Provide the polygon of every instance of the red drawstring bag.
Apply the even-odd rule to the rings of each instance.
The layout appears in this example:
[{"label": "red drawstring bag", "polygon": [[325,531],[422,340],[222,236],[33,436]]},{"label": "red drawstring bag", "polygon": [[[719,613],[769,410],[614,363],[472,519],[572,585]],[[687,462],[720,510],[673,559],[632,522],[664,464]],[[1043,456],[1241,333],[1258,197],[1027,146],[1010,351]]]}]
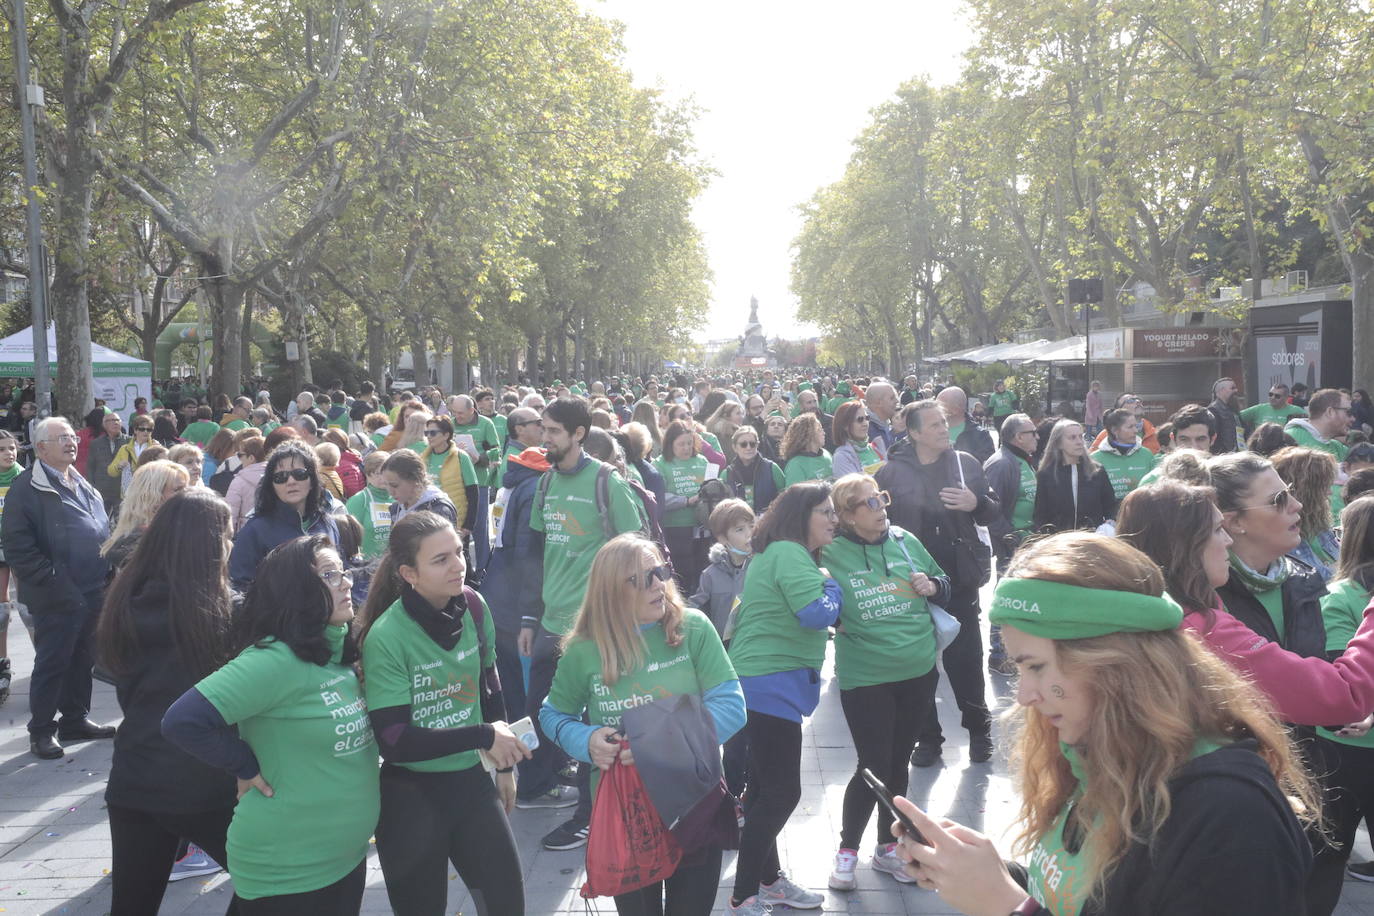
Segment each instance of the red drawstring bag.
[{"label": "red drawstring bag", "polygon": [[668,878],[675,872],[682,856],[680,845],[663,823],[653,805],[636,768],[622,764],[617,756],[610,769],[602,775],[590,819],[586,864],[587,879],[580,891],[582,898],[621,895]]}]

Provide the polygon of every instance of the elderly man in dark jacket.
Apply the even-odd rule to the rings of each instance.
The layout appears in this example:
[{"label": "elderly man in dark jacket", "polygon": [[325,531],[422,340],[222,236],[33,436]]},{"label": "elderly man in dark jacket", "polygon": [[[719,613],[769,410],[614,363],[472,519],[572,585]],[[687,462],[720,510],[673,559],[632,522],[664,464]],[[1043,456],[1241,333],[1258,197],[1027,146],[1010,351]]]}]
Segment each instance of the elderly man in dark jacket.
[{"label": "elderly man in dark jacket", "polygon": [[99,493],[73,468],[77,455],[77,437],[70,424],[62,418],[47,418],[34,427],[35,464],[17,477],[8,491],[0,532],[6,560],[16,575],[19,601],[28,606],[33,619],[36,656],[30,686],[30,751],[44,759],[58,759],[65,754],[61,743],[112,737],[116,729],[91,722],[89,715],[92,694],[93,636],[109,568],[100,554],[100,546],[109,535],[109,521]]},{"label": "elderly man in dark jacket", "polygon": [[967,394],[958,386],[950,386],[941,390],[935,399],[944,413],[954,449],[972,455],[980,466],[994,455],[995,448],[991,434],[976,423],[968,412]]},{"label": "elderly man in dark jacket", "polygon": [[[962,724],[970,733],[970,759],[979,763],[991,758],[990,715],[984,698],[985,686],[978,589],[990,578],[991,551],[980,539],[977,526],[995,524],[1001,516],[1000,503],[985,479],[981,461],[952,447],[944,412],[935,401],[925,400],[909,404],[902,412],[908,437],[893,446],[887,464],[875,474],[875,481],[891,495],[890,521],[915,534],[950,578],[952,595],[946,610],[963,624],[957,639],[944,651],[943,661],[962,716]],[[918,766],[932,766],[940,759],[943,738],[932,698],[912,760]]]}]

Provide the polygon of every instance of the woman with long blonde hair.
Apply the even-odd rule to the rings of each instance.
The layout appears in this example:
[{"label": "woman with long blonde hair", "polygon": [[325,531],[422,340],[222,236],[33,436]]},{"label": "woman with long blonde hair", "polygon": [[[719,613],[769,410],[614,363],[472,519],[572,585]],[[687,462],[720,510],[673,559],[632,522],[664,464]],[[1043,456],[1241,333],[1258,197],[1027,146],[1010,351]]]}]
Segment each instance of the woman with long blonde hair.
[{"label": "woman with long blonde hair", "polygon": [[963,912],[1091,916],[1175,913],[1302,913],[1312,852],[1302,827],[1316,818],[1318,796],[1295,747],[1261,694],[1179,626],[1183,611],[1164,594],[1164,575],[1150,559],[1123,541],[1084,532],[1069,532],[1033,543],[1017,554],[997,588],[989,619],[1000,625],[1007,652],[1019,668],[1017,730],[1012,760],[1021,790],[1017,851],[1028,858],[1025,868],[1007,869],[986,837],[949,821],[938,823],[904,799],[898,801],[931,846],[904,835],[900,848],[914,878]]},{"label": "woman with long blonde hair", "polygon": [[1053,426],[1039,465],[1036,493],[1032,516],[1032,525],[1035,531],[1043,533],[1080,529],[1094,529],[1116,515],[1117,501],[1106,472],[1088,453],[1083,426],[1072,419],[1061,419]]},{"label": "woman with long blonde hair", "polygon": [[[744,725],[745,709],[741,686],[713,624],[703,612],[685,607],[657,545],[637,534],[623,534],[606,543],[594,558],[576,624],[563,639],[562,656],[540,715],[541,730],[570,755],[603,771],[614,763],[633,764],[633,748],[622,742],[620,713],[633,702],[694,693],[699,694],[715,725],[717,739],[723,743]],[[617,912],[625,916],[666,912],[688,916],[711,914],[719,881],[722,853],[716,846],[684,851],[682,862],[667,880],[615,897]]]},{"label": "woman with long blonde hair", "polygon": [[191,485],[190,475],[185,467],[169,460],[157,460],[136,469],[124,494],[113,530],[99,551],[117,570],[132,553],[140,537],[164,502],[177,492]]}]

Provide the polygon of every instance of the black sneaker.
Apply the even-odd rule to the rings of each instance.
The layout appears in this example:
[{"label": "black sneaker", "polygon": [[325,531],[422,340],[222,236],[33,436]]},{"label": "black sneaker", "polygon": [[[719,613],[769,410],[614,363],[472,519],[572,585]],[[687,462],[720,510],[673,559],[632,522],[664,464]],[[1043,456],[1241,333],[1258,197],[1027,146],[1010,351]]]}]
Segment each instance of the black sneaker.
[{"label": "black sneaker", "polygon": [[917,745],[912,754],[910,760],[912,765],[919,768],[928,768],[936,765],[942,761],[942,748],[940,744],[922,742]]},{"label": "black sneaker", "polygon": [[970,762],[981,763],[989,761],[993,754],[993,743],[990,735],[973,735],[970,739],[969,752]]},{"label": "black sneaker", "polygon": [[557,827],[543,838],[542,845],[546,850],[561,851],[572,850],[586,845],[589,832],[589,823],[573,819]]},{"label": "black sneaker", "polygon": [[560,785],[576,787],[579,781],[579,770],[577,761],[570,758],[556,773],[557,780]]},{"label": "black sneaker", "polygon": [[12,671],[10,659],[7,657],[0,657],[0,704],[4,703],[10,694],[10,690],[12,678]]},{"label": "black sneaker", "polygon": [[1359,864],[1348,864],[1346,870],[1349,876],[1361,881],[1370,882],[1374,882],[1374,862],[1368,862]]}]

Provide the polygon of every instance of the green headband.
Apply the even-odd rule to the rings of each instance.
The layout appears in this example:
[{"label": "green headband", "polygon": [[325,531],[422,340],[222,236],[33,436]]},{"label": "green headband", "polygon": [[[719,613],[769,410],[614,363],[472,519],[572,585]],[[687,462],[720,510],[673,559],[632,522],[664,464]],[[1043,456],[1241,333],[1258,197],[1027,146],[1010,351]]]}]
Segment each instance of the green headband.
[{"label": "green headband", "polygon": [[1183,617],[1182,609],[1168,596],[1157,597],[1131,592],[1083,587],[1030,578],[1005,578],[997,585],[989,617],[990,623],[1012,626],[1031,635],[1057,640],[1089,638],[1119,632],[1147,632],[1178,629]]}]

